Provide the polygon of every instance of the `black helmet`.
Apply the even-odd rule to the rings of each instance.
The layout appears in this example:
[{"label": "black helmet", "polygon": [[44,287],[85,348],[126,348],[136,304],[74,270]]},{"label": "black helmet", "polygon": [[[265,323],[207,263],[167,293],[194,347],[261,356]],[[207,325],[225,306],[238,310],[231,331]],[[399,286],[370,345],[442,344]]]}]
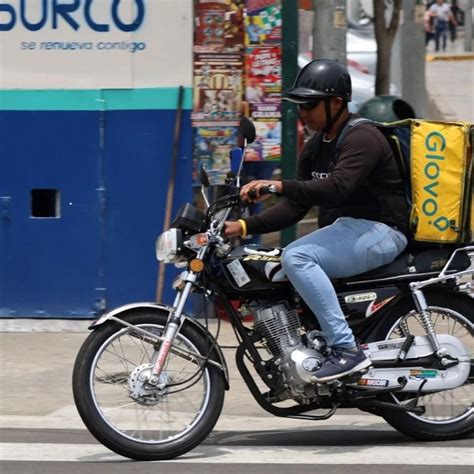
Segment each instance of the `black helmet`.
[{"label": "black helmet", "polygon": [[334,60],[328,59],[317,59],[310,62],[300,70],[292,87],[284,92],[284,99],[297,103],[303,103],[320,98],[341,97],[347,102],[351,101],[352,88],[350,76],[346,68]]}]

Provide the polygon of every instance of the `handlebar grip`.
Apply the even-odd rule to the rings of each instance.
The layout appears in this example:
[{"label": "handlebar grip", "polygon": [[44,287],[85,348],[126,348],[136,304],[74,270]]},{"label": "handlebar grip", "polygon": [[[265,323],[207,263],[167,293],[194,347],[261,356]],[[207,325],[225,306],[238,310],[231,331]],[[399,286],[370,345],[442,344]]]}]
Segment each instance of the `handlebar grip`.
[{"label": "handlebar grip", "polygon": [[257,198],[257,194],[256,190],[250,190],[248,194],[248,196],[252,199],[253,199]]},{"label": "handlebar grip", "polygon": [[[262,196],[270,194],[276,194],[276,190],[274,185],[270,185],[268,186],[264,186],[260,188],[260,190],[259,195]],[[258,197],[256,192],[255,190],[251,190],[248,194],[250,198],[254,199]]]}]

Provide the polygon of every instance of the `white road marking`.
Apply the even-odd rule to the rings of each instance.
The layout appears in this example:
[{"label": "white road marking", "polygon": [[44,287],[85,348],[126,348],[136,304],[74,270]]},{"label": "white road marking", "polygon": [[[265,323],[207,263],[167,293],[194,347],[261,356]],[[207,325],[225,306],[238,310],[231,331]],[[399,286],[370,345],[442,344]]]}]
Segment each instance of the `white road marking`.
[{"label": "white road marking", "polygon": [[[252,448],[237,446],[230,447],[218,446],[201,446],[183,456],[168,462],[225,464],[229,463],[262,464],[312,464],[351,465],[357,460],[358,465],[362,459],[365,465],[379,464],[390,465],[396,464],[407,465],[434,465],[457,466],[465,465],[474,466],[473,448],[442,447],[444,448],[430,447],[379,446],[375,447],[360,446],[352,447],[279,447],[269,446]],[[0,443],[0,459],[6,461],[20,461],[39,462],[46,461],[69,462],[107,462],[127,459],[113,453],[101,445],[50,444]]]},{"label": "white road marking", "polygon": [[[271,430],[301,428],[308,429],[326,429],[335,426],[351,429],[365,427],[372,429],[380,429],[393,430],[381,417],[362,413],[358,415],[344,415],[342,409],[340,413],[327,420],[321,421],[313,421],[279,418],[262,412],[262,416],[221,415],[215,429],[222,431],[248,431]],[[0,415],[0,428],[33,429],[86,429],[74,405],[70,405],[43,416],[11,415]]]}]

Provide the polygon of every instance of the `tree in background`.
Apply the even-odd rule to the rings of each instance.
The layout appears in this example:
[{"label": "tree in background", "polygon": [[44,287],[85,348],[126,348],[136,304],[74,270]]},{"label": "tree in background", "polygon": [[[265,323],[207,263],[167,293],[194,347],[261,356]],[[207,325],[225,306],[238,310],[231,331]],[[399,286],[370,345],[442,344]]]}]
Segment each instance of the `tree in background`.
[{"label": "tree in background", "polygon": [[377,46],[376,80],[375,87],[375,95],[389,95],[390,85],[390,68],[392,48],[393,44],[398,28],[400,20],[400,13],[403,0],[373,0],[375,35]]}]

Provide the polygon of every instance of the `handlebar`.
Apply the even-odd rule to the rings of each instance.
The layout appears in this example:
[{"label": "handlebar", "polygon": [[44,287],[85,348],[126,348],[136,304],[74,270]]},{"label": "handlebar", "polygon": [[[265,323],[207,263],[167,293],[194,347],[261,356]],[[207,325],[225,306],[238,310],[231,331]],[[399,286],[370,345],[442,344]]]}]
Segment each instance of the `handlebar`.
[{"label": "handlebar", "polygon": [[270,194],[276,194],[276,189],[274,185],[270,185],[268,186],[264,186],[260,189],[259,196],[257,194],[255,190],[251,190],[248,194],[252,199],[262,196]]},{"label": "handlebar", "polygon": [[[239,194],[232,194],[223,196],[215,200],[209,207],[207,211],[208,216],[214,213],[223,209],[228,209],[229,207],[238,206],[243,208],[246,207],[251,206],[254,202],[246,201],[242,200]],[[274,185],[265,186],[260,189],[260,197],[268,194],[276,194],[276,189]],[[256,191],[249,192],[249,196],[252,200],[258,197]]]}]

